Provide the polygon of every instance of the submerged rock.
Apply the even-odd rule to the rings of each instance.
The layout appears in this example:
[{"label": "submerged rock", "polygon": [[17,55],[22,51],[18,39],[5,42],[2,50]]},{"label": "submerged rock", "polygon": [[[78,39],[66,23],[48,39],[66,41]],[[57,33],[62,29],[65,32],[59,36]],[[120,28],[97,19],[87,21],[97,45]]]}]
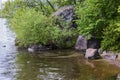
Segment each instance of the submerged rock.
[{"label": "submerged rock", "polygon": [[118,73],[116,79],[116,80],[120,80],[120,73]]},{"label": "submerged rock", "polygon": [[104,55],[103,57],[104,59],[115,60],[117,59],[117,55],[111,55],[107,54],[109,55]]},{"label": "submerged rock", "polygon": [[117,54],[112,51],[103,51],[103,54],[102,52],[101,56],[103,59],[116,60],[118,58],[118,54]]},{"label": "submerged rock", "polygon": [[48,48],[47,48],[44,46],[40,44],[38,45],[32,45],[29,47],[28,48],[28,52],[36,52],[46,50],[50,49]]},{"label": "submerged rock", "polygon": [[6,45],[3,45],[3,47],[6,47]]},{"label": "submerged rock", "polygon": [[94,49],[90,48],[86,50],[85,57],[87,59],[96,59],[100,58],[100,56],[97,49]]},{"label": "submerged rock", "polygon": [[36,51],[32,48],[28,48],[28,52],[34,52]]},{"label": "submerged rock", "polygon": [[100,56],[104,59],[112,60],[116,60],[118,56],[117,54],[108,54]]}]

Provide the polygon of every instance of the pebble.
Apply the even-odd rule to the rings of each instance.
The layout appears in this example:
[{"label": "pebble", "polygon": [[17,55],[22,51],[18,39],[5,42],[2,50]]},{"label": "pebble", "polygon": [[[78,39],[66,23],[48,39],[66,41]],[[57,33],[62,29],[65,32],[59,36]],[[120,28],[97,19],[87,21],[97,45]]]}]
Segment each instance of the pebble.
[{"label": "pebble", "polygon": [[120,73],[118,73],[117,76],[116,80],[120,80]]},{"label": "pebble", "polygon": [[3,45],[3,47],[6,47],[6,45]]}]

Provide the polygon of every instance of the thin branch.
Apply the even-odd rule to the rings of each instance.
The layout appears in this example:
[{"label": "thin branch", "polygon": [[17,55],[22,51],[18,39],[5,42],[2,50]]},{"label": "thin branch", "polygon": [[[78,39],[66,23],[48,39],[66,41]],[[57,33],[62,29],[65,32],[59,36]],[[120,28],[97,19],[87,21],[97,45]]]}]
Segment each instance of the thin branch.
[{"label": "thin branch", "polygon": [[54,12],[55,10],[55,8],[54,7],[49,0],[46,0],[53,10]]}]

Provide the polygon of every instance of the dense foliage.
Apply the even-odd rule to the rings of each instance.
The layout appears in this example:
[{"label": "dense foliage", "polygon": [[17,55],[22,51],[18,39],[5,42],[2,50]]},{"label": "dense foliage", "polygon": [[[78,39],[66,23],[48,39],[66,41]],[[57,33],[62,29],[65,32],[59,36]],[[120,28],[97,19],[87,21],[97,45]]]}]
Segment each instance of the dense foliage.
[{"label": "dense foliage", "polygon": [[[8,1],[5,5],[4,9],[2,11],[3,16],[8,18],[11,28],[16,32],[18,41],[20,42],[20,45],[24,45],[25,46],[31,44],[35,44],[40,43],[45,45],[46,44],[56,44],[57,47],[62,48],[69,48],[74,46],[76,40],[78,35],[84,35],[89,39],[92,37],[100,39],[102,43],[101,44],[102,49],[113,50],[119,51],[120,45],[119,40],[120,42],[120,0],[15,0],[13,1]],[[53,13],[62,6],[66,6],[64,5],[74,5],[77,18],[76,22],[78,26],[76,29],[72,28],[68,29],[69,26],[65,25],[61,25],[64,26],[62,30],[57,24],[56,25],[53,18],[51,17],[52,13]],[[64,24],[64,22],[61,22],[61,24]]]},{"label": "dense foliage", "polygon": [[119,32],[120,28],[119,30],[120,27],[119,22],[115,20],[112,20],[109,25],[105,28],[103,34],[104,34],[102,42],[102,48],[105,49],[116,51],[120,51],[119,49],[120,47],[120,42],[119,44],[120,40],[120,30]]},{"label": "dense foliage", "polygon": [[[73,37],[75,36],[74,33],[75,30],[71,29],[67,30],[67,28],[64,28],[62,31],[57,25],[53,25],[53,21],[51,17],[47,17],[40,12],[36,12],[35,9],[31,9],[27,8],[28,9],[17,10],[15,15],[14,16],[10,21],[10,23],[12,27],[17,34],[17,38],[20,42],[21,45],[36,44],[36,43],[47,44],[47,43],[50,44],[55,44],[60,48],[65,46],[66,47],[70,47],[74,45],[71,45],[70,44],[71,44],[72,40],[67,40],[69,41],[69,45],[71,46],[66,45],[67,43],[68,42],[63,39],[68,39],[69,37]],[[18,23],[19,22],[21,23]]]},{"label": "dense foliage", "polygon": [[[67,23],[62,22],[61,25],[64,26],[62,29],[56,24],[54,19],[52,19],[52,12],[54,11],[49,4],[53,3],[52,2],[48,4],[45,2],[39,2],[42,4],[46,4],[41,6],[37,4],[35,5],[33,4],[37,3],[33,0],[33,2],[25,0],[16,0],[12,2],[10,1],[8,1],[5,5],[5,7],[2,12],[3,14],[3,16],[7,17],[9,21],[9,24],[14,31],[15,31],[17,38],[17,40],[19,44],[19,46],[27,46],[33,44],[53,45],[59,48],[69,48],[73,47],[76,41],[77,35],[76,36],[77,32],[78,31],[73,28],[68,29],[69,26],[65,26],[63,25]],[[44,9],[38,7],[43,7],[44,5]]]},{"label": "dense foliage", "polygon": [[86,0],[82,2],[82,5],[81,3],[79,4],[78,4],[76,13],[78,16],[79,20],[77,20],[77,22],[79,26],[78,28],[80,33],[86,35],[90,35],[90,34],[95,37],[101,38],[103,33],[102,32],[105,27],[109,24],[109,20],[112,19],[113,19],[117,16],[117,12],[118,2],[120,5],[120,1],[118,0]]},{"label": "dense foliage", "polygon": [[94,37],[94,38],[98,38],[102,40],[102,45],[101,43],[102,49],[115,50],[119,50],[120,46],[119,40],[120,38],[119,36],[120,32],[118,30],[120,26],[118,24],[120,19],[119,18],[118,7],[120,4],[120,0],[84,0],[84,1],[76,6],[76,13],[79,19],[77,21],[78,27],[78,31],[79,29],[80,34],[86,35],[88,39],[89,38]]}]

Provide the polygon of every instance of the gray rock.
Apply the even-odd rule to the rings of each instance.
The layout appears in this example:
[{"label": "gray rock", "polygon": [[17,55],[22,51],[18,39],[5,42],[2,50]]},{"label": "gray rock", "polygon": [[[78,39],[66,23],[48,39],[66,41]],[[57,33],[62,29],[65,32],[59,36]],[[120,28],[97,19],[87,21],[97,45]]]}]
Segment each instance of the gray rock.
[{"label": "gray rock", "polygon": [[80,51],[88,49],[87,48],[87,41],[84,36],[79,36],[76,43],[75,48],[76,50],[80,50]]},{"label": "gray rock", "polygon": [[99,55],[100,54],[104,53],[103,52],[103,51],[100,47],[98,50]]},{"label": "gray rock", "polygon": [[116,60],[118,56],[118,54],[116,54],[112,51],[103,51],[103,53],[101,55],[102,58],[105,59],[112,60]]},{"label": "gray rock", "polygon": [[102,56],[103,56],[107,55],[107,51],[103,51],[101,55]]},{"label": "gray rock", "polygon": [[40,44],[38,45],[32,45],[28,47],[28,51],[31,52],[36,52],[46,50],[50,49],[48,48],[47,48],[44,46]]},{"label": "gray rock", "polygon": [[[53,12],[52,16],[54,19],[55,17],[57,22],[55,23],[60,25],[58,26],[62,25],[60,22],[62,22],[66,23],[66,25],[69,25],[70,27],[73,26],[71,27],[76,27],[77,26],[74,21],[76,18],[74,12],[74,7],[71,5],[67,6],[64,6],[60,8],[54,13]],[[59,22],[58,20],[59,20],[61,21]],[[67,21],[68,22],[70,23],[68,24]]]},{"label": "gray rock", "polygon": [[74,15],[73,11],[74,13],[74,8],[71,4],[70,6],[64,6],[59,9],[53,14],[52,13],[53,18],[55,16],[60,16],[64,18],[66,20],[72,20]]},{"label": "gray rock", "polygon": [[89,48],[95,49],[99,49],[99,52],[103,51],[100,49],[100,40],[93,38],[92,38],[88,40],[83,36],[79,36],[76,43],[75,48],[77,50],[81,50],[79,51],[84,50],[85,50]]},{"label": "gray rock", "polygon": [[87,48],[99,49],[100,47],[100,40],[95,38],[92,38],[88,40],[87,43]]},{"label": "gray rock", "polygon": [[30,52],[34,52],[39,51],[39,45],[32,45],[28,47],[28,51]]},{"label": "gray rock", "polygon": [[87,59],[96,59],[100,58],[100,56],[97,49],[94,49],[90,48],[86,50],[85,57]]},{"label": "gray rock", "polygon": [[35,52],[35,50],[34,49],[29,47],[28,50],[28,52]]},{"label": "gray rock", "polygon": [[117,54],[108,54],[108,53],[105,55],[100,56],[104,59],[112,60],[116,60],[118,56]]}]

